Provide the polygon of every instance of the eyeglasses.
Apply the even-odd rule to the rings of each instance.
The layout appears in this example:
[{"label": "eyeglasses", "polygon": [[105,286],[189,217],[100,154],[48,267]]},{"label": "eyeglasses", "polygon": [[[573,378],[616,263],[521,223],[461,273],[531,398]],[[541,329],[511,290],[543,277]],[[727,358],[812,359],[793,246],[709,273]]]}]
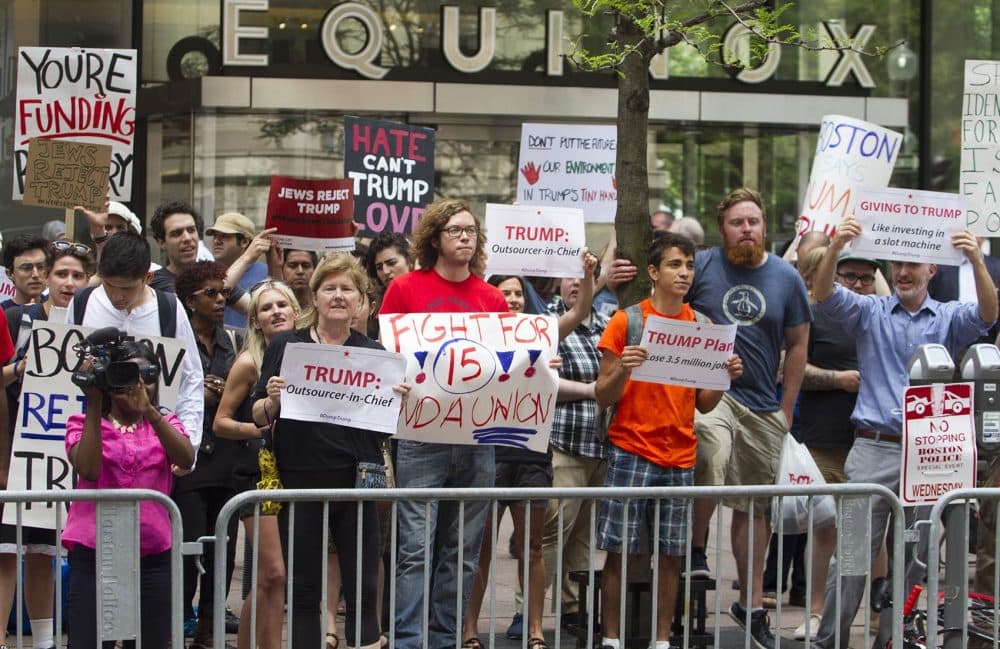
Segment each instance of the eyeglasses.
[{"label": "eyeglasses", "polygon": [[478,226],[473,225],[465,227],[457,226],[452,226],[441,229],[449,238],[455,239],[460,238],[463,233],[467,234],[471,238],[475,238],[478,233]]},{"label": "eyeglasses", "polygon": [[37,270],[40,274],[44,274],[48,271],[48,266],[47,262],[40,262],[36,263],[25,263],[17,265],[14,269],[22,273],[28,274],[35,270]]},{"label": "eyeglasses", "polygon": [[57,240],[50,243],[50,245],[54,251],[59,252],[69,251],[73,254],[85,256],[91,254],[91,249],[87,246],[83,244],[67,240]]},{"label": "eyeglasses", "polygon": [[841,278],[846,284],[852,285],[859,282],[864,286],[871,286],[874,282],[876,278],[873,274],[859,275],[852,273],[836,273],[837,277]]},{"label": "eyeglasses", "polygon": [[229,298],[232,292],[229,288],[218,289],[210,287],[202,289],[193,292],[192,295],[202,294],[210,299],[214,299],[220,295],[227,299]]}]

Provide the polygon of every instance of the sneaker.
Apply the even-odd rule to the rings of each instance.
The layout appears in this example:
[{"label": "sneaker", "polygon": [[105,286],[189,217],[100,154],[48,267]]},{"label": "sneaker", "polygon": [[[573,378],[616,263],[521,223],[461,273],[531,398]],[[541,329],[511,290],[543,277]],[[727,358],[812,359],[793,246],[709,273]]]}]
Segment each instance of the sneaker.
[{"label": "sneaker", "polygon": [[777,593],[775,592],[769,591],[763,593],[762,600],[762,604],[765,609],[776,609],[778,600]]},{"label": "sneaker", "polygon": [[[697,578],[709,579],[711,575],[707,562],[707,558],[704,549],[692,547],[690,558],[690,573],[682,572],[682,578],[689,574],[692,579]],[[682,560],[681,565],[683,571],[687,564]]]},{"label": "sneaker", "polygon": [[225,632],[228,634],[238,634],[239,618],[235,615],[231,609],[227,607],[225,615]]},{"label": "sneaker", "polygon": [[[819,624],[821,620],[821,616],[817,614],[810,614],[807,619],[809,623],[809,638],[810,642],[815,641],[818,633]],[[806,639],[806,620],[795,629],[793,638],[796,640],[803,641]]]},{"label": "sneaker", "polygon": [[523,618],[521,613],[515,613],[513,617],[510,625],[506,631],[506,638],[513,640],[519,640],[522,638],[524,630]]},{"label": "sneaker", "polygon": [[[775,645],[774,636],[770,630],[770,623],[768,615],[764,610],[751,612],[749,635],[752,645],[758,649],[773,649]],[[746,610],[738,602],[734,602],[729,609],[729,615],[736,622],[740,628],[745,630]]]}]

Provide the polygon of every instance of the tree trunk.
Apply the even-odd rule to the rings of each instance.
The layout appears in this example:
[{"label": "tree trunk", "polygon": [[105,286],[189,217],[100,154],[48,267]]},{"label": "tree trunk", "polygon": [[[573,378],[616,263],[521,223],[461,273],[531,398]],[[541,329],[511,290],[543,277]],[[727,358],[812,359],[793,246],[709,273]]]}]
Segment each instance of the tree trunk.
[{"label": "tree trunk", "polygon": [[620,309],[636,303],[649,296],[651,283],[646,269],[646,246],[651,236],[649,217],[649,195],[647,163],[647,143],[649,100],[649,64],[654,50],[641,30],[627,18],[618,16],[617,38],[623,45],[635,47],[618,67],[618,141],[616,155],[617,208],[615,222],[619,258],[630,259],[640,270],[635,280],[619,288],[618,295]]}]

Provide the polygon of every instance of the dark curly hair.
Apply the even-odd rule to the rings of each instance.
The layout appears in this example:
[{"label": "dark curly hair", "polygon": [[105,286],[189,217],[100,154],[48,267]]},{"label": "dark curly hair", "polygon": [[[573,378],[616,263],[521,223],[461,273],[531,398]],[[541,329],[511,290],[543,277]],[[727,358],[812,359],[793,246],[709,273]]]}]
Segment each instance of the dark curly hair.
[{"label": "dark curly hair", "polygon": [[374,282],[378,282],[375,261],[376,256],[385,249],[394,248],[398,251],[400,255],[406,259],[408,263],[412,263],[410,259],[410,242],[401,234],[387,231],[383,231],[378,235],[369,243],[365,263],[366,270],[369,276]]},{"label": "dark curly hair", "polygon": [[197,291],[203,288],[206,282],[217,280],[224,280],[226,276],[226,266],[218,262],[212,261],[198,261],[182,270],[176,277],[176,295],[187,309],[187,301]]},{"label": "dark curly hair", "polygon": [[149,226],[154,238],[161,242],[165,240],[165,221],[168,216],[175,214],[191,214],[194,219],[199,238],[204,238],[204,224],[202,216],[189,204],[183,201],[169,201],[159,205],[154,211]]}]

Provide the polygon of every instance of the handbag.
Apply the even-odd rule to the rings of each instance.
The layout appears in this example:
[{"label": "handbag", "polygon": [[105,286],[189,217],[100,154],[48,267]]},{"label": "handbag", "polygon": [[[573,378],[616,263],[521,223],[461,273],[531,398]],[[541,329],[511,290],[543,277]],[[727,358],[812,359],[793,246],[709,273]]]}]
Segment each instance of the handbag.
[{"label": "handbag", "polygon": [[[809,513],[812,508],[812,527],[826,527],[836,522],[836,505],[832,495],[827,494],[820,496],[809,496],[803,495],[775,497],[772,507],[772,529],[777,533],[780,521],[782,534],[800,534],[809,531]],[[793,437],[791,433],[787,433],[784,439],[776,482],[777,485],[823,485],[827,483],[807,447]]]}]

